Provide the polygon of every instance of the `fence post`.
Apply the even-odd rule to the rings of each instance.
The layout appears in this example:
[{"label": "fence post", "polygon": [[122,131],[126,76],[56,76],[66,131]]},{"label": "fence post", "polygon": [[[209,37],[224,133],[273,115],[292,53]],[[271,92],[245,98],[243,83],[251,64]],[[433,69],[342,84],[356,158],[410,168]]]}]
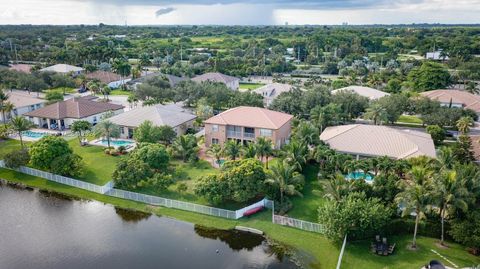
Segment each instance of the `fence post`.
[{"label": "fence post", "polygon": [[343,244],[340,252],[337,264],[336,269],[340,269],[343,256],[347,240],[347,233],[344,238]]},{"label": "fence post", "polygon": [[275,212],[274,214],[275,209],[274,200],[272,200],[272,223],[275,223]]}]

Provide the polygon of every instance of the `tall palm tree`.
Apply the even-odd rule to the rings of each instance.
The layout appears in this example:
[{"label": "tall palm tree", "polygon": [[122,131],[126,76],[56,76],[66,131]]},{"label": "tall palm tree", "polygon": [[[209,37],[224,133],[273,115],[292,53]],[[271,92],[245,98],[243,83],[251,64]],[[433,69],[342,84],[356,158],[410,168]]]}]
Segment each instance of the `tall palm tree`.
[{"label": "tall palm tree", "polygon": [[398,193],[395,199],[400,206],[402,206],[402,215],[407,216],[414,212],[415,216],[415,225],[412,246],[413,249],[417,248],[416,241],[419,221],[423,218],[425,218],[425,213],[431,204],[432,198],[432,184],[431,173],[424,167],[413,167],[409,175],[408,179],[403,181],[402,191]]},{"label": "tall palm tree", "polygon": [[17,117],[12,118],[10,123],[11,127],[12,130],[18,134],[20,141],[22,149],[24,148],[24,146],[22,132],[30,130],[34,125],[34,124],[29,121],[25,118],[21,116],[17,116]]},{"label": "tall palm tree", "polygon": [[280,196],[280,201],[282,205],[284,202],[284,196],[287,195],[291,196],[296,195],[302,196],[301,191],[297,190],[297,186],[303,185],[304,179],[303,175],[296,171],[294,166],[289,165],[286,161],[282,161],[273,166],[272,166],[270,171],[267,175],[266,183],[270,184],[278,189]]},{"label": "tall palm tree", "polygon": [[314,125],[309,122],[301,122],[297,127],[295,130],[295,138],[299,141],[304,141],[307,145],[312,146],[313,146],[319,143],[319,130]]},{"label": "tall palm tree", "polygon": [[112,122],[108,120],[104,120],[97,124],[94,128],[94,132],[97,137],[103,137],[107,139],[107,144],[109,148],[111,143],[111,138],[118,138],[120,135],[120,127]]},{"label": "tall palm tree", "polygon": [[456,126],[459,132],[460,132],[465,135],[466,134],[469,132],[470,128],[470,126],[472,126],[474,121],[473,120],[472,118],[468,116],[463,116],[465,117],[461,117],[456,123]]},{"label": "tall palm tree", "polygon": [[184,135],[177,137],[172,145],[173,148],[176,153],[177,154],[181,156],[183,162],[185,162],[191,157],[195,154],[197,153],[198,147],[197,141],[194,135],[188,134],[190,135]]},{"label": "tall palm tree", "polygon": [[264,156],[266,159],[266,167],[268,170],[268,161],[269,155],[270,157],[273,152],[273,146],[271,140],[264,137],[258,137],[255,144],[256,146],[257,155],[260,156],[260,157],[263,162]]},{"label": "tall palm tree", "polygon": [[468,205],[465,199],[468,194],[467,190],[463,185],[461,181],[457,180],[457,175],[455,171],[449,170],[444,170],[439,176],[435,177],[434,185],[434,203],[438,208],[439,213],[441,220],[441,245],[445,244],[444,243],[444,223],[446,215],[451,212],[455,209],[460,209],[466,212]]},{"label": "tall palm tree", "polygon": [[0,111],[2,112],[2,116],[4,124],[6,125],[6,116],[5,114],[7,113],[5,109],[5,105],[8,101],[9,96],[6,94],[4,90],[0,90]]},{"label": "tall palm tree", "polygon": [[130,64],[129,64],[127,60],[123,59],[115,59],[112,66],[115,72],[121,76],[122,84],[122,88],[126,87],[125,86],[124,81],[123,81],[125,77],[128,77],[131,73],[132,69]]},{"label": "tall palm tree", "polygon": [[255,157],[257,154],[256,147],[254,143],[248,143],[242,150],[242,154],[244,158],[255,158]]},{"label": "tall palm tree", "polygon": [[443,146],[439,148],[437,156],[437,160],[436,160],[438,164],[440,169],[452,169],[455,162],[455,159],[452,148]]},{"label": "tall palm tree", "polygon": [[324,195],[327,198],[334,201],[339,201],[351,191],[352,187],[351,188],[351,183],[347,180],[345,178],[342,174],[338,173],[337,172],[334,176],[330,176],[327,180],[322,180],[321,183]]},{"label": "tall palm tree", "polygon": [[14,105],[10,102],[6,101],[0,104],[0,110],[2,113],[3,121],[5,126],[7,124],[7,120],[6,116],[11,114],[10,113],[13,111],[14,107]]},{"label": "tall palm tree", "polygon": [[228,140],[224,145],[223,151],[225,155],[229,157],[231,160],[235,160],[239,157],[242,150],[242,147],[240,143],[236,140]]},{"label": "tall palm tree", "polygon": [[374,125],[376,125],[386,120],[386,111],[384,107],[377,103],[373,103],[370,107],[367,108],[365,113],[364,116],[365,119],[368,119],[373,121]]},{"label": "tall palm tree", "polygon": [[218,144],[212,144],[208,150],[206,151],[209,153],[214,157],[217,164],[220,164],[220,160],[222,156],[223,152],[223,151],[222,147]]},{"label": "tall palm tree", "polygon": [[100,85],[95,81],[91,81],[87,83],[87,88],[94,94],[92,95],[97,95],[95,94],[99,93],[100,89]]},{"label": "tall palm tree", "polygon": [[477,89],[477,84],[473,81],[469,81],[466,86],[465,89],[468,92],[472,94],[478,94],[480,93],[480,89],[478,87]]},{"label": "tall palm tree", "polygon": [[292,141],[287,145],[285,147],[285,161],[296,169],[296,171],[302,172],[303,167],[306,163],[307,159],[308,150],[307,146],[303,143],[301,143],[296,141]]}]

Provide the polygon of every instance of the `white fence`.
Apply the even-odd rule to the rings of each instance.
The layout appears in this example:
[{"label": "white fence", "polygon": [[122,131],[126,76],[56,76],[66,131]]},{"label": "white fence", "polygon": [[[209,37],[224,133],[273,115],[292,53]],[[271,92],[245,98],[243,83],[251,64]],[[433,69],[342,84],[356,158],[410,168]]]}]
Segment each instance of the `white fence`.
[{"label": "white fence", "polygon": [[236,219],[238,219],[242,217],[245,212],[251,209],[253,209],[259,207],[267,207],[266,204],[268,200],[265,198],[258,202],[243,208],[235,211]]},{"label": "white fence", "polygon": [[303,230],[322,234],[324,233],[324,229],[323,225],[316,223],[314,223],[297,219],[286,217],[278,215],[274,215],[273,218],[273,222],[276,224],[293,227]]},{"label": "white fence", "polygon": [[123,190],[115,189],[111,189],[106,195],[145,203],[155,205],[195,212],[208,215],[226,218],[232,219],[236,219],[236,215],[235,211],[228,210],[206,206],[196,204],[192,203],[169,199],[155,196],[142,194]]},{"label": "white fence", "polygon": [[340,269],[341,267],[341,265],[345,249],[347,241],[347,233],[344,238],[341,250],[339,256],[337,263],[337,265],[336,269]]},{"label": "white fence", "polygon": [[[97,193],[104,194],[113,188],[113,182],[111,181],[103,186],[98,185],[86,182],[55,174],[28,167],[22,166],[15,170],[25,174],[42,178],[59,183],[79,188]],[[4,162],[0,160],[0,168],[6,168]]]}]

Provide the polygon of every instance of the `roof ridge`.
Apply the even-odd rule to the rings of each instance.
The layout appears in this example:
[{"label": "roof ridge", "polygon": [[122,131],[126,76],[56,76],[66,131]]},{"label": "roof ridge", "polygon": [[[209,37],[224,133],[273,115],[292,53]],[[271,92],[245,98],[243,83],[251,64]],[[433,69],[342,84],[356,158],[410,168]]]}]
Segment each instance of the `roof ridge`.
[{"label": "roof ridge", "polygon": [[329,140],[338,136],[345,133],[346,132],[358,127],[359,126],[361,125],[359,124],[351,124],[347,125],[340,125],[335,127],[349,126],[349,128],[347,128],[343,131],[333,136],[328,139]]}]

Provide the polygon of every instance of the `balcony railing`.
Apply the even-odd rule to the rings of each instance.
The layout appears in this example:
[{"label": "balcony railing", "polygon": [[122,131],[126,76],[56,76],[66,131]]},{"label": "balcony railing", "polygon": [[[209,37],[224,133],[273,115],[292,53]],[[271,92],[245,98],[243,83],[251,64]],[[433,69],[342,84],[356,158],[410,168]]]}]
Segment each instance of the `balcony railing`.
[{"label": "balcony railing", "polygon": [[255,138],[255,133],[251,133],[245,132],[244,134],[244,138]]},{"label": "balcony railing", "polygon": [[231,137],[240,138],[242,137],[242,133],[241,132],[233,131],[227,131],[227,137]]}]

